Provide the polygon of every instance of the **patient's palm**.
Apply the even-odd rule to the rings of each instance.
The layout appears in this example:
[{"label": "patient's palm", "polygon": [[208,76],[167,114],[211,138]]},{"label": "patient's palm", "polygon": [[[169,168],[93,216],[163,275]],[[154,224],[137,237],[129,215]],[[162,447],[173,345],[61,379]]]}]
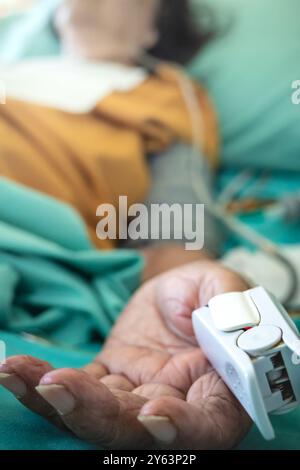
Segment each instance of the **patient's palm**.
[{"label": "patient's palm", "polygon": [[[196,263],[150,283],[141,290],[129,305],[112,332],[103,351],[97,359],[106,366],[110,374],[125,376],[130,381],[133,392],[152,400],[161,397],[176,397],[194,404],[197,402],[209,411],[211,424],[215,432],[215,441],[208,442],[214,432],[210,431],[204,444],[199,442],[199,447],[230,447],[240,438],[250,422],[243,410],[208,362],[194,339],[191,322],[191,314],[194,308],[205,304],[212,296],[225,291],[247,289],[245,282],[235,274],[222,268],[202,273]],[[120,378],[116,377],[114,382],[117,388]]]},{"label": "patient's palm", "polygon": [[[200,449],[207,448],[230,448],[247,432],[250,421],[247,415],[208,363],[199,347],[195,344],[191,322],[191,313],[194,308],[207,302],[212,296],[225,291],[246,289],[248,285],[236,275],[214,263],[201,263],[192,264],[151,281],[140,289],[119,319],[102,351],[94,361],[81,371],[66,369],[54,370],[48,363],[32,358],[18,356],[8,359],[4,372],[17,374],[26,384],[29,392],[20,399],[24,405],[47,418],[56,425],[66,427],[79,437],[102,447],[111,448],[122,448],[155,447]],[[46,376],[50,383],[63,386],[75,400],[74,409],[62,416],[57,415],[35,390],[41,380],[43,384]],[[178,432],[172,442],[157,441],[145,426],[136,418],[140,415],[164,416],[168,418]]]}]

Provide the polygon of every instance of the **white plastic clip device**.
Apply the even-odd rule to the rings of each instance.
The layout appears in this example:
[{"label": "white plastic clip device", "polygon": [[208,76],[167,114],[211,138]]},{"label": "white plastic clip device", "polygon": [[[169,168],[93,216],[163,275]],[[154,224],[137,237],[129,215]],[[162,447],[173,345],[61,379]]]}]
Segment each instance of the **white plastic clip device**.
[{"label": "white plastic clip device", "polygon": [[207,358],[223,380],[240,402],[255,423],[265,439],[270,440],[276,437],[268,414],[282,414],[290,411],[300,404],[300,337],[295,325],[287,313],[274,297],[260,286],[242,293],[226,293],[212,298],[207,306],[196,310],[193,314],[193,325],[197,340]]}]

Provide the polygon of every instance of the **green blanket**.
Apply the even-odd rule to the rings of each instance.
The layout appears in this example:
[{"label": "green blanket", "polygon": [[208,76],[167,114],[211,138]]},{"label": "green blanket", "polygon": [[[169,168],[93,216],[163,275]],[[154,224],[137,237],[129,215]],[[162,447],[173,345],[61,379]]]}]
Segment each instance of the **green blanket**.
[{"label": "green blanket", "polygon": [[66,342],[70,345],[83,348],[91,345],[92,338],[99,343],[105,338],[113,324],[139,283],[143,260],[133,251],[101,252],[93,248],[87,237],[83,223],[77,214],[69,207],[55,200],[0,178],[0,328],[17,333],[25,332],[40,336],[60,344]]}]

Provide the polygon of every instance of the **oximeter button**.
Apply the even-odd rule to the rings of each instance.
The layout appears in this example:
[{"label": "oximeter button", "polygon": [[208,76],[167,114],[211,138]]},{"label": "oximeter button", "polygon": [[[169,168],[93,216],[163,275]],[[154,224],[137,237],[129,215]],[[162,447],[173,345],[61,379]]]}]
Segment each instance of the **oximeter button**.
[{"label": "oximeter button", "polygon": [[256,306],[249,295],[247,293],[235,292],[231,292],[216,296],[209,301],[209,307],[215,328],[224,332],[231,332],[240,330],[244,328],[257,326],[260,322],[260,316]]},{"label": "oximeter button", "polygon": [[249,354],[253,356],[258,356],[272,348],[276,345],[281,341],[282,334],[281,329],[277,327],[272,325],[261,325],[248,330],[241,334],[238,339],[237,343],[239,348],[243,350]]}]

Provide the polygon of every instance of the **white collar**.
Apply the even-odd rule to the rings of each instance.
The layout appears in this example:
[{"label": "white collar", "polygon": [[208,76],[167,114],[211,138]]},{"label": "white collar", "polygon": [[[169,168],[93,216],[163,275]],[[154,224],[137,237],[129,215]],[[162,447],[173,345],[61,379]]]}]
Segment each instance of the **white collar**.
[{"label": "white collar", "polygon": [[144,69],[106,62],[99,63],[80,60],[65,56],[26,60],[14,64],[0,64],[0,80],[4,81],[7,96],[16,99],[50,107],[72,113],[86,113],[90,111],[104,98],[115,91],[129,91],[140,85],[147,78],[147,73]]}]

